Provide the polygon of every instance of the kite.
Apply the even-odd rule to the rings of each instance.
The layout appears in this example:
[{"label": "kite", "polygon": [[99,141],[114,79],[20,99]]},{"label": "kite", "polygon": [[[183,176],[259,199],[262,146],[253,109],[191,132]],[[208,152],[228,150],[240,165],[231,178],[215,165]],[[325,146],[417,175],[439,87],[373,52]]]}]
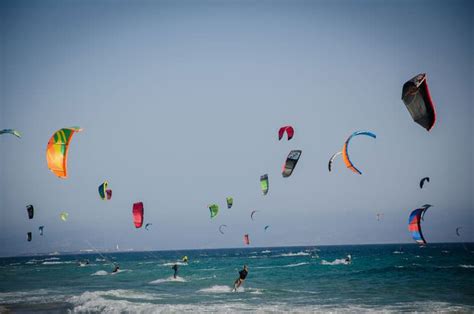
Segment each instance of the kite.
[{"label": "kite", "polygon": [[249,235],[247,234],[245,234],[243,239],[245,244],[248,245],[249,245],[250,241],[249,240]]},{"label": "kite", "polygon": [[426,182],[430,182],[430,178],[429,177],[425,177],[422,179],[421,180],[419,184],[421,190],[422,189],[425,183]]},{"label": "kite", "polygon": [[149,230],[148,227],[152,225],[152,223],[148,223],[145,225],[145,229],[148,230]]},{"label": "kite", "polygon": [[231,197],[227,197],[226,200],[227,204],[227,208],[230,209],[233,205],[233,198]]},{"label": "kite", "polygon": [[285,164],[283,165],[282,176],[285,177],[289,177],[292,173],[303,151],[299,150],[292,150],[288,155]]},{"label": "kite", "polygon": [[457,226],[456,231],[457,236],[460,236],[459,230],[463,227],[458,227]]},{"label": "kite", "polygon": [[132,211],[134,224],[136,228],[141,228],[143,224],[144,211],[144,207],[142,202],[138,202],[133,204],[133,208]]},{"label": "kite", "polygon": [[268,176],[269,175],[265,174],[260,177],[260,182],[261,188],[263,195],[266,195],[268,193],[269,187],[269,181]]},{"label": "kite", "polygon": [[67,221],[69,214],[66,212],[61,212],[60,215],[60,219],[64,221]]},{"label": "kite", "polygon": [[259,210],[253,210],[251,213],[251,219],[254,220],[253,218],[254,214]]},{"label": "kite", "polygon": [[434,104],[431,97],[427,82],[426,73],[422,73],[412,78],[403,85],[402,94],[402,99],[414,121],[420,125],[428,131],[430,131],[434,125],[436,120],[436,113]]},{"label": "kite", "polygon": [[268,225],[267,225],[264,227],[265,232],[270,226]]},{"label": "kite", "polygon": [[29,232],[27,234],[27,240],[29,243],[32,239],[32,234],[33,233]]},{"label": "kite", "polygon": [[343,160],[346,165],[346,167],[353,171],[355,173],[362,174],[353,164],[350,160],[348,154],[348,148],[350,140],[354,137],[360,135],[364,135],[369,136],[375,139],[376,137],[377,136],[373,133],[368,131],[356,131],[348,137],[348,138],[345,142],[342,150],[342,154]]},{"label": "kite", "polygon": [[339,155],[343,153],[342,152],[338,152],[334,154],[333,154],[330,159],[328,163],[328,169],[330,173],[332,169],[332,164],[334,159]]},{"label": "kite", "polygon": [[39,226],[39,229],[38,227],[41,237],[43,234],[43,232],[44,226]]},{"label": "kite", "polygon": [[292,126],[284,126],[280,128],[278,134],[279,140],[281,140],[285,132],[287,133],[287,136],[288,140],[291,140],[294,134],[294,130]]},{"label": "kite", "polygon": [[21,133],[19,131],[12,129],[2,129],[4,130],[0,130],[0,134],[11,134],[17,137],[17,138],[21,138]]},{"label": "kite", "polygon": [[412,211],[409,217],[408,224],[408,229],[411,233],[413,239],[420,245],[425,245],[426,241],[422,233],[421,226],[421,222],[423,219],[424,215],[428,208],[422,207],[423,208],[419,208]]},{"label": "kite", "polygon": [[380,221],[383,217],[384,214],[382,213],[378,213],[376,214],[377,218],[377,221]]},{"label": "kite", "polygon": [[33,205],[28,205],[26,206],[28,217],[29,219],[33,219],[34,215],[34,209]]},{"label": "kite", "polygon": [[221,228],[226,227],[227,229],[227,225],[223,224],[219,226],[219,232],[222,234],[224,234],[223,229]]},{"label": "kite", "polygon": [[69,128],[64,128],[57,131],[53,134],[49,141],[47,145],[46,154],[47,163],[48,167],[54,174],[60,178],[67,178],[67,164],[69,145],[72,138],[75,133],[83,130],[78,127],[73,127]]},{"label": "kite", "polygon": [[213,204],[208,206],[210,211],[210,218],[214,218],[218,214],[219,210],[219,206],[217,204]]},{"label": "kite", "polygon": [[105,181],[100,185],[99,185],[98,189],[99,195],[102,200],[110,199],[107,194],[106,191],[108,186],[108,182],[106,181]]}]

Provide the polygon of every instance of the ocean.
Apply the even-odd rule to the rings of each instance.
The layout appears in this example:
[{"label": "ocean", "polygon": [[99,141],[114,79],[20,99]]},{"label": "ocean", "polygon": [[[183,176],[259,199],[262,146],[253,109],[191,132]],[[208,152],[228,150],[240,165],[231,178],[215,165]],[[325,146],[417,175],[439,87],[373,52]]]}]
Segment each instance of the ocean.
[{"label": "ocean", "polygon": [[[257,248],[139,252],[41,256],[0,258],[0,312],[11,311],[17,313],[118,312],[148,313],[163,312],[327,312],[398,312],[402,311],[433,312],[474,312],[474,243],[459,244],[429,244],[425,249],[413,244]],[[249,266],[249,274],[243,286],[236,292],[232,292],[233,283],[244,263]],[[120,264],[120,272],[111,274],[113,268],[110,261]],[[177,262],[179,266],[178,277],[174,280],[172,267]],[[80,266],[77,261],[89,259],[89,264]],[[345,258],[349,253],[352,257],[352,263],[346,263]],[[181,258],[187,254],[189,263],[182,263]]]}]

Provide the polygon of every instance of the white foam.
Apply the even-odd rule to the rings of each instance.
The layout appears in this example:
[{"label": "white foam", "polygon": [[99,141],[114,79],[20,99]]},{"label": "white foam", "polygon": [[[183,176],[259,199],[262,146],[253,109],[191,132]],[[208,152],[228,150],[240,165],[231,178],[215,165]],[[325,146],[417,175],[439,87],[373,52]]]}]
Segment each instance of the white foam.
[{"label": "white foam", "polygon": [[216,278],[216,275],[212,275],[214,276],[206,277],[197,278],[194,280],[201,280],[212,279]]},{"label": "white foam", "polygon": [[56,257],[51,257],[49,258],[45,258],[44,261],[59,260],[61,259]]},{"label": "white foam", "polygon": [[404,254],[404,252],[400,251],[394,251],[391,253],[396,254]]},{"label": "white foam", "polygon": [[175,264],[178,265],[182,266],[186,266],[189,264],[187,263],[181,262],[177,261],[179,262],[175,262],[165,263],[161,265],[164,266],[174,266]]},{"label": "white foam", "polygon": [[296,253],[289,252],[291,253],[285,253],[277,256],[283,257],[287,257],[304,256],[308,256],[311,254],[306,252],[301,251]]},{"label": "white foam", "polygon": [[263,294],[263,289],[256,289],[252,288],[248,288],[245,290],[250,292],[250,294],[260,295]]},{"label": "white foam", "polygon": [[[153,300],[159,298],[153,295],[142,293],[134,293],[133,291],[123,290],[110,290],[108,291],[99,291],[91,292],[87,291],[80,295],[72,297],[68,301],[74,305],[74,312],[98,312],[115,313],[132,312],[151,313],[156,311],[156,304],[145,302],[135,302],[137,300]],[[132,299],[134,302],[123,300],[109,299],[110,295],[116,298],[121,298]]]},{"label": "white foam", "polygon": [[271,253],[271,251],[269,250],[263,250],[265,251],[261,251],[261,253],[266,254]]},{"label": "white foam", "polygon": [[[204,288],[197,291],[199,292],[208,293],[229,293],[233,292],[233,287],[227,286],[218,285],[214,285],[214,286],[208,288]],[[243,287],[239,287],[237,290],[237,292],[243,292],[244,290],[244,288]]]},{"label": "white foam", "polygon": [[66,264],[70,264],[75,262],[72,261],[66,261],[62,262],[56,261],[46,261],[41,264],[43,265],[53,265]]},{"label": "white foam", "polygon": [[321,261],[321,265],[346,265],[351,264],[344,259],[337,259],[331,262],[327,262],[329,261],[323,260]]},{"label": "white foam", "polygon": [[266,266],[256,266],[252,268],[256,269],[266,269],[281,268],[296,267],[311,264],[307,262],[302,262],[300,263],[290,264],[286,265],[282,265]]},{"label": "white foam", "polygon": [[302,263],[291,264],[283,266],[281,267],[296,267],[310,264],[307,262],[300,262]]},{"label": "white foam", "polygon": [[178,276],[175,278],[172,276],[167,278],[161,279],[159,279],[149,282],[149,284],[158,284],[168,282],[188,282],[185,279],[179,276]]},{"label": "white foam", "polygon": [[90,275],[92,276],[103,276],[108,275],[108,272],[104,270],[100,270],[92,274]]},{"label": "white foam", "polygon": [[[27,297],[32,295],[52,303],[53,300],[71,303],[74,307],[73,312],[98,313],[175,313],[187,312],[200,313],[204,312],[221,313],[249,312],[260,313],[279,312],[296,312],[300,313],[323,312],[354,313],[354,312],[387,313],[412,312],[418,311],[425,312],[473,312],[474,307],[470,305],[456,305],[451,303],[430,301],[416,302],[404,302],[383,306],[371,306],[363,304],[356,304],[298,305],[290,303],[276,303],[272,304],[264,303],[231,302],[191,303],[187,304],[165,303],[157,303],[151,301],[162,299],[165,295],[156,293],[150,293],[132,290],[117,289],[105,291],[87,291],[77,296],[69,297],[55,295],[53,299],[47,296],[55,291],[40,290],[20,292],[0,293],[0,301],[5,297],[9,297],[8,303],[25,302],[25,297],[30,304],[36,301]],[[199,291],[205,293],[231,293],[231,288],[227,286],[213,286]],[[263,290],[247,288],[252,294],[262,294]],[[304,293],[319,293],[311,291],[287,290],[285,291]],[[13,296],[18,301],[13,301]],[[166,298],[172,297],[167,294]]]},{"label": "white foam", "polygon": [[6,292],[4,293],[0,292],[0,304],[14,304],[21,303],[38,304],[42,304],[52,302],[60,302],[64,300],[64,296],[57,294],[57,291],[44,289],[39,289],[37,290],[26,291]]},{"label": "white foam", "polygon": [[466,268],[474,268],[474,265],[466,265],[462,264],[458,266],[461,266],[459,267]]}]

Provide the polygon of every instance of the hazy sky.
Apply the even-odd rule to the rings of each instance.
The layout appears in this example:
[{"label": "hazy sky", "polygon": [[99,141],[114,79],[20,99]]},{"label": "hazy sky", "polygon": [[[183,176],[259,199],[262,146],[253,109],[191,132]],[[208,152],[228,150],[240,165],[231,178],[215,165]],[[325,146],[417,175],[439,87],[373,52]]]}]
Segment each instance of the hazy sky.
[{"label": "hazy sky", "polygon": [[[426,214],[422,229],[428,242],[470,241],[474,240],[473,163],[473,3],[467,1],[0,1],[1,34],[0,128],[16,128],[24,134],[21,140],[9,135],[0,136],[0,255],[85,249],[89,242],[98,249],[169,249],[235,247],[243,246],[242,235],[248,232],[252,246],[266,246],[412,242],[406,226],[410,211],[426,203],[435,205]],[[428,73],[428,80],[439,120],[430,133],[414,122],[400,98],[403,82],[422,72]],[[74,137],[69,150],[68,180],[59,179],[48,170],[45,158],[46,144],[56,129],[79,125],[85,130]],[[362,176],[350,172],[338,157],[330,174],[327,169],[328,157],[341,149],[347,136],[357,130],[369,130],[377,134],[377,140],[361,136],[353,140],[349,151]],[[302,156],[291,178],[281,177],[282,165],[290,149],[302,149]],[[153,223],[149,231],[134,228],[131,209],[135,201],[145,202],[145,223]],[[114,196],[109,202],[100,200],[96,189],[103,180],[108,180]],[[295,127],[294,139],[278,141],[277,129],[289,123]],[[271,191],[264,197],[260,191],[259,176],[268,172]],[[222,207],[218,216],[211,221],[207,205],[216,202]],[[35,219],[28,220],[25,205],[35,205]],[[226,196],[234,196],[234,206],[229,211],[224,204]],[[424,175],[432,179],[421,191],[417,185]],[[60,211],[69,211],[69,220],[63,223],[59,218]],[[219,224],[227,224],[226,235],[218,233]],[[33,242],[26,242],[26,232],[33,231]],[[38,233],[38,225],[45,225],[43,238]],[[456,237],[455,228],[462,225],[461,237]],[[385,213],[381,222],[375,218],[378,212]],[[251,222],[250,212],[259,210]]]}]

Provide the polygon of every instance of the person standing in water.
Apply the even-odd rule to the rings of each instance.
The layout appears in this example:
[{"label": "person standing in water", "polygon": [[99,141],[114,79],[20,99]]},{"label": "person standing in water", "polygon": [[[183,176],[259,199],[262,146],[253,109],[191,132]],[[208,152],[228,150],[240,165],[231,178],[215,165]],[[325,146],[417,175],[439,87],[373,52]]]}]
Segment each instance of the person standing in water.
[{"label": "person standing in water", "polygon": [[176,279],[177,277],[178,269],[178,265],[176,264],[175,263],[172,267],[172,268],[174,271],[174,273],[173,278]]},{"label": "person standing in water", "polygon": [[237,290],[244,282],[248,274],[248,270],[247,265],[244,265],[242,270],[240,271],[239,272],[239,276],[234,283],[234,291],[238,291]]}]

